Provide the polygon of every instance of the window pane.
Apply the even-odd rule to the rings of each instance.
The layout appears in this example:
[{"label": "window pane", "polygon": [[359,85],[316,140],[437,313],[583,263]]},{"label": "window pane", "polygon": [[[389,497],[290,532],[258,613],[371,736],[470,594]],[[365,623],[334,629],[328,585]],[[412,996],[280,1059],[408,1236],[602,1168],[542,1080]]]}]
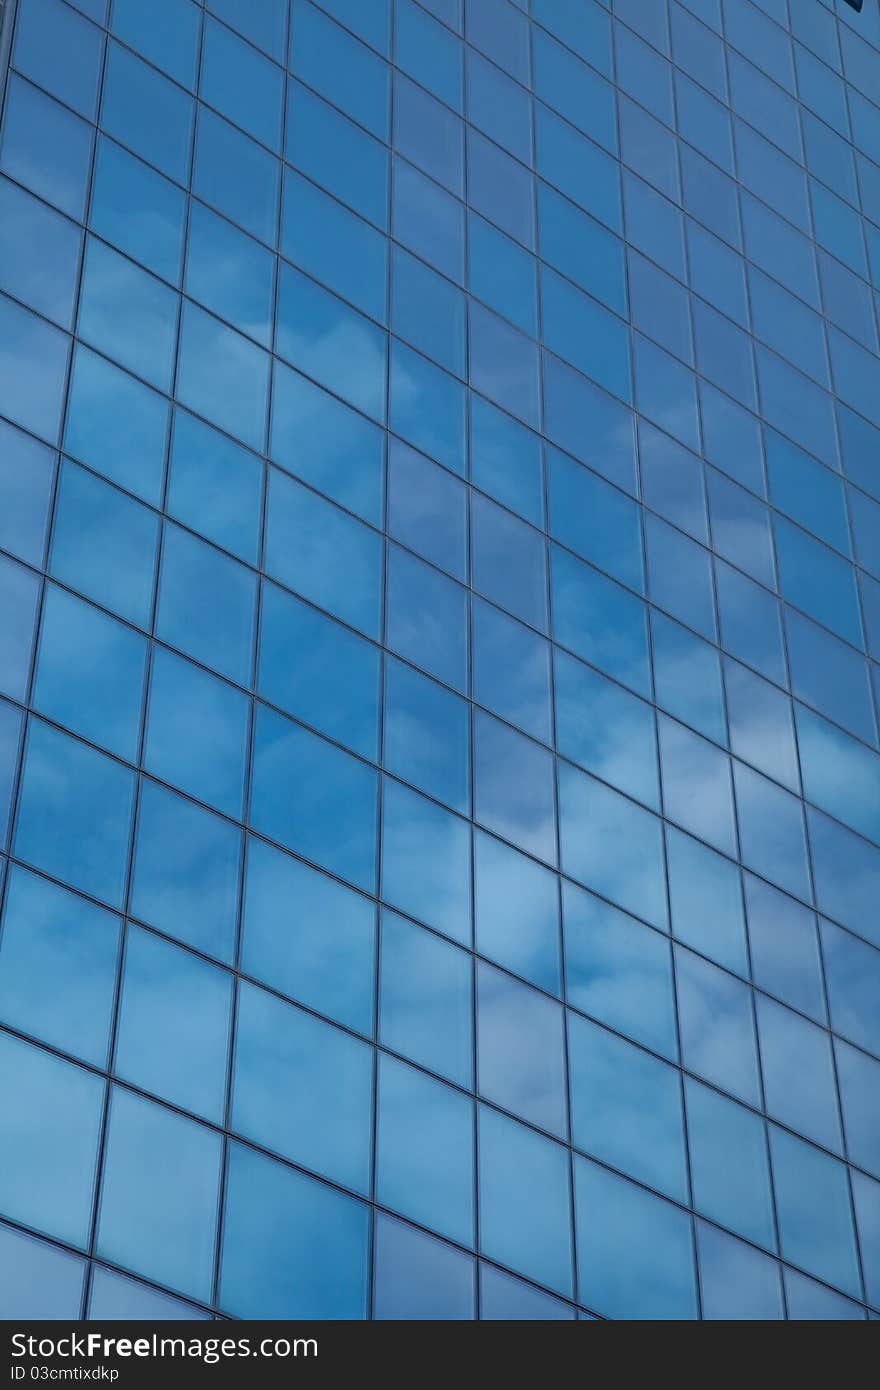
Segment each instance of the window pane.
[{"label": "window pane", "polygon": [[319,1318],[360,1319],[366,1315],[369,1208],[364,1204],[240,1144],[229,1145],[221,1259],[219,1305],[236,1317]]},{"label": "window pane", "polygon": [[221,1158],[219,1134],[176,1113],[115,1087],[110,1102],[97,1237],[98,1254],[108,1260],[201,1301],[210,1300]]}]

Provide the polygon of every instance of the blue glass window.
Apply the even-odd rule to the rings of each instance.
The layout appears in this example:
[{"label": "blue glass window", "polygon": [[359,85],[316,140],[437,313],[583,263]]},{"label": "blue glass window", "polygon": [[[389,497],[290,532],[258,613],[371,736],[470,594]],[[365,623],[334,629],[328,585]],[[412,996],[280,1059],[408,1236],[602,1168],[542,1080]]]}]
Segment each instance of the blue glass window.
[{"label": "blue glass window", "polygon": [[[677,988],[683,1065],[716,1085],[754,1105],[759,1103],[757,1056],[750,991],[748,986],[697,956],[676,946],[675,951]],[[718,1046],[719,1036],[724,1038],[724,1048]]]},{"label": "blue glass window", "polygon": [[159,522],[155,514],[129,497],[74,464],[65,461],[61,469],[54,514],[49,569],[56,578],[141,627],[149,627],[152,604]]},{"label": "blue glass window", "polygon": [[650,688],[645,605],[621,587],[557,547],[551,548],[551,577],[553,632],[555,640],[641,694],[650,694]]},{"label": "blue glass window", "polygon": [[770,1144],[780,1235],[780,1245],[783,1257],[845,1292],[858,1296],[859,1279],[846,1167],[839,1162],[783,1130],[770,1125]]},{"label": "blue glass window", "polygon": [[[383,422],[385,414],[385,335],[377,326],[292,268],[282,264],[279,279],[276,336],[276,351],[295,366],[372,418]],[[359,370],[355,375],[349,371],[350,356],[358,358]]]},{"label": "blue glass window", "polygon": [[571,1306],[544,1293],[535,1287],[484,1263],[480,1269],[480,1307],[482,1320],[510,1320],[514,1321],[533,1320],[574,1320],[574,1310]]},{"label": "blue glass window", "polygon": [[51,443],[56,443],[60,426],[64,376],[69,356],[69,341],[66,336],[5,296],[0,296],[0,411],[10,420]]},{"label": "blue glass window", "polygon": [[167,505],[169,512],[179,520],[244,561],[254,563],[257,557],[263,493],[263,469],[260,461],[225,436],[184,411],[175,412],[169,469]]},{"label": "blue glass window", "polygon": [[640,519],[636,503],[556,450],[551,450],[548,459],[551,534],[559,541],[623,583],[636,590],[642,590],[642,564]]},{"label": "blue glass window", "polygon": [[6,1216],[81,1249],[87,1249],[105,1083],[102,1078],[5,1033],[0,1034],[4,1101],[0,1115],[0,1131],[5,1157],[0,1184],[0,1204]]},{"label": "blue glass window", "polygon": [[665,927],[667,914],[660,819],[593,779],[561,762],[558,768],[559,792],[560,846],[563,871],[652,924]]},{"label": "blue glass window", "polygon": [[737,1321],[782,1320],[783,1312],[780,1265],[745,1244],[702,1222],[697,1222],[697,1243],[700,1272],[702,1316],[704,1320]]},{"label": "blue glass window", "polygon": [[6,422],[0,422],[0,547],[29,564],[41,567],[45,546],[51,487],[54,473],[54,456],[48,448]]},{"label": "blue glass window", "polygon": [[392,439],[389,455],[388,478],[388,531],[395,539],[460,579],[465,579],[466,559],[466,491],[462,484],[445,471],[397,441]]},{"label": "blue glass window", "polygon": [[135,777],[129,769],[46,724],[32,719],[28,730],[14,844],[16,856],[112,906],[119,907],[122,900]]},{"label": "blue glass window", "polygon": [[735,761],[734,776],[742,861],[744,865],[803,899],[810,900],[810,884],[807,862],[802,806],[797,799],[768,780]]},{"label": "blue glass window", "polygon": [[[591,68],[584,65],[569,50],[558,43],[539,27],[533,31],[534,87],[536,96],[545,101],[585,134],[613,153],[617,154],[617,137],[613,87]],[[590,54],[591,61],[595,62],[595,56]]]},{"label": "blue glass window", "polygon": [[381,893],[384,900],[463,944],[471,944],[470,825],[422,797],[387,778],[384,783],[382,813],[383,819]]},{"label": "blue glass window", "polygon": [[589,1015],[675,1061],[677,1054],[670,947],[663,937],[594,896],[566,882],[562,884],[567,996],[569,1002]]},{"label": "blue glass window", "polygon": [[367,1044],[252,985],[242,983],[238,992],[231,1122],[234,1131],[295,1162],[358,1192],[368,1192],[370,1163],[370,1119],[372,1104],[372,1053]]},{"label": "blue glass window", "polygon": [[395,247],[392,252],[391,326],[393,331],[447,370],[459,376],[465,375],[465,303],[462,292],[408,253]]},{"label": "blue glass window", "polygon": [[389,413],[389,424],[392,430],[420,450],[459,474],[465,472],[465,393],[460,382],[393,338],[390,345],[391,375]]},{"label": "blue glass window", "polygon": [[481,1250],[485,1255],[563,1295],[572,1296],[570,1201],[570,1166],[565,1148],[495,1111],[481,1105],[478,1112],[479,1172],[479,1225]]},{"label": "blue glass window", "polygon": [[762,1117],[689,1078],[685,1078],[685,1093],[694,1206],[697,1211],[766,1248],[775,1248],[773,1212],[765,1125]]},{"label": "blue glass window", "polygon": [[265,431],[268,378],[268,355],[250,341],[186,300],[181,323],[177,391],[181,401],[209,419],[253,449],[262,450]]},{"label": "blue glass window", "polygon": [[620,166],[612,156],[580,135],[575,129],[539,103],[535,109],[536,170],[539,175],[618,235],[622,233],[621,178]]},{"label": "blue glass window", "polygon": [[[111,25],[114,34],[180,83],[190,88],[195,85],[200,19],[195,5],[189,0],[169,0],[151,14],[144,11],[138,0],[115,0],[112,10]],[[213,0],[211,8],[219,14],[230,7],[230,0]],[[231,0],[233,7],[237,0]]]},{"label": "blue glass window", "polygon": [[706,477],[713,548],[732,564],[767,586],[774,587],[774,570],[769,509],[746,490],[713,469],[706,469]]},{"label": "blue glass window", "polygon": [[85,117],[94,120],[103,50],[103,36],[100,30],[58,0],[24,0],[17,14],[13,61],[20,72]]},{"label": "blue glass window", "polygon": [[733,655],[778,684],[786,684],[786,673],[778,602],[773,595],[721,561],[716,561],[714,565],[722,645]]},{"label": "blue glass window", "polygon": [[369,1209],[365,1204],[237,1143],[229,1147],[220,1270],[219,1305],[236,1317],[321,1318],[358,1319],[366,1316]]},{"label": "blue glass window", "polygon": [[467,689],[467,591],[447,577],[395,546],[389,546],[387,560],[387,590],[386,641],[390,648],[438,678],[460,690]]},{"label": "blue glass window", "polygon": [[473,1318],[474,1298],[474,1261],[452,1247],[382,1214],[377,1214],[373,1265],[373,1317],[377,1320],[466,1320]]},{"label": "blue glass window", "polygon": [[0,1246],[4,1267],[4,1277],[0,1292],[0,1305],[4,1318],[19,1320],[48,1317],[75,1320],[80,1314],[86,1262],[59,1248],[3,1225],[0,1229]]},{"label": "blue glass window", "polygon": [[527,851],[551,863],[556,863],[556,829],[552,758],[550,754],[498,721],[478,712],[475,718],[474,737],[474,778],[475,816],[485,825]]},{"label": "blue glass window", "polygon": [[434,20],[411,0],[402,0],[395,7],[394,54],[395,62],[412,77],[442,101],[457,110],[462,108],[462,43],[448,29]]},{"label": "blue glass window", "polygon": [[470,392],[470,469],[472,482],[514,512],[537,525],[542,525],[544,507],[541,444],[538,438],[504,413],[475,394]]},{"label": "blue glass window", "polygon": [[250,802],[251,822],[256,830],[368,891],[375,885],[377,778],[372,768],[262,705],[257,706],[254,731]]},{"label": "blue glass window", "polygon": [[762,881],[746,873],[744,877],[748,922],[748,928],[753,979],[762,988],[795,1008],[824,1023],[826,1016],[819,958],[819,945],[815,919],[805,908]]},{"label": "blue glass window", "polygon": [[700,429],[696,396],[696,379],[690,371],[668,354],[641,337],[636,337],[634,345],[634,366],[637,398],[640,408],[647,416],[693,451],[700,451]]},{"label": "blue glass window", "polygon": [[401,154],[453,193],[461,195],[463,182],[463,154],[462,123],[459,117],[401,74],[397,74],[394,83],[394,146]]},{"label": "blue glass window", "polygon": [[[748,963],[739,869],[736,865],[696,840],[669,827],[666,833],[668,870],[673,934],[684,943],[738,974],[748,977]],[[703,787],[696,770],[693,775],[693,785]]]},{"label": "blue glass window", "polygon": [[131,894],[131,914],[191,946],[228,964],[233,959],[241,852],[239,830],[227,822],[153,782],[144,779],[140,792]]},{"label": "blue glass window", "polygon": [[102,125],[108,133],[163,173],[181,183],[185,183],[189,166],[193,104],[191,96],[128,50],[111,41],[109,45],[103,84],[101,115]]},{"label": "blue glass window", "polygon": [[467,953],[413,923],[387,911],[382,913],[379,1006],[379,1042],[462,1087],[471,1088],[473,1072],[473,959]]},{"label": "blue glass window", "polygon": [[90,223],[92,230],[129,254],[153,272],[174,283],[179,280],[183,240],[185,197],[182,191],[161,175],[105,137],[99,137],[96,155],[91,198]]},{"label": "blue glass window", "polygon": [[377,525],[381,521],[385,438],[379,427],[301,375],[275,359],[273,367],[271,427],[269,448],[272,458],[285,468],[367,521]]},{"label": "blue glass window", "polygon": [[114,1088],[110,1103],[96,1247],[101,1257],[189,1296],[207,1301],[211,1294],[220,1171],[221,1135],[193,1121],[120,1088]]},{"label": "blue glass window", "polygon": [[696,1317],[696,1294],[690,1217],[672,1204],[581,1158],[575,1162],[575,1213],[578,1248],[579,1299],[610,1318],[689,1319]]},{"label": "blue glass window", "polygon": [[243,332],[268,347],[271,335],[274,285],[274,265],[272,255],[251,238],[200,204],[194,203],[190,212],[186,282],[186,293]]},{"label": "blue glass window", "polygon": [[376,533],[297,482],[274,470],[270,470],[265,535],[265,568],[272,577],[296,590],[305,598],[371,636],[378,636],[381,589],[381,539]]},{"label": "blue glass window", "polygon": [[674,1068],[602,1028],[570,1014],[568,1032],[573,1142],[577,1148],[681,1201],[686,1201],[687,1185],[680,1077]]},{"label": "blue glass window", "polygon": [[530,158],[531,144],[531,105],[527,91],[520,86],[492,63],[486,61],[476,49],[466,48],[466,80],[468,120],[516,157],[527,162]]},{"label": "blue glass window", "polygon": [[292,73],[380,139],[388,140],[388,68],[386,63],[330,20],[307,0],[298,0],[292,15],[289,61]]},{"label": "blue glass window", "polygon": [[539,353],[535,344],[472,300],[469,307],[469,322],[470,376],[473,387],[534,428],[538,427],[540,414],[539,393]]},{"label": "blue glass window", "polygon": [[74,302],[76,267],[80,245],[80,234],[74,226],[8,180],[2,179],[0,186],[0,287],[65,328],[70,328]]},{"label": "blue glass window", "polygon": [[[132,924],[127,931],[114,1054],[114,1073],[120,1078],[173,1103],[202,1118],[221,1123],[224,1113],[232,980],[228,973]],[[193,1000],[198,998],[198,1010],[193,1009]]]},{"label": "blue glass window", "polygon": [[64,443],[71,454],[150,504],[158,505],[161,495],[169,411],[167,401],[157,393],[82,345],[75,352],[68,403]]},{"label": "blue glass window", "polygon": [[281,248],[285,256],[366,314],[383,322],[386,316],[387,242],[377,231],[292,170],[285,168]]},{"label": "blue glass window", "polygon": [[545,640],[492,606],[474,597],[472,605],[472,670],[473,694],[476,701],[545,743],[550,743],[551,710],[549,648]]},{"label": "blue glass window", "polygon": [[272,243],[275,238],[279,181],[277,160],[246,135],[206,107],[200,106],[193,166],[193,191],[217,210],[263,241]]},{"label": "blue glass window", "polygon": [[0,162],[4,171],[71,216],[82,216],[85,204],[92,143],[92,129],[87,123],[14,74],[10,74],[6,95],[3,129],[0,139]]},{"label": "blue glass window", "polygon": [[149,771],[230,816],[241,815],[249,705],[247,697],[202,669],[158,646],[152,660],[143,764]]},{"label": "blue glass window", "polygon": [[[258,690],[265,699],[361,755],[375,760],[377,750],[379,694],[379,650],[308,605],[270,584],[262,585],[258,671]],[[295,663],[290,660],[292,650],[298,654]]]},{"label": "blue glass window", "polygon": [[375,941],[375,909],[373,903],[258,839],[249,839],[242,916],[241,968],[244,972],[342,1024],[362,1033],[372,1032]]},{"label": "blue glass window", "polygon": [[392,225],[394,237],[445,274],[458,281],[464,277],[464,208],[456,199],[408,163],[395,158],[393,172],[393,194]]},{"label": "blue glass window", "polygon": [[[737,853],[729,759],[711,744],[694,735],[682,725],[662,716],[658,725],[664,810],[667,816],[730,855]],[[699,795],[695,797],[695,788],[699,788]]]},{"label": "blue glass window", "polygon": [[367,132],[297,82],[291,82],[288,89],[287,114],[286,156],[297,169],[336,196],[349,207],[381,228],[385,227],[388,213],[387,194],[389,171],[389,156],[387,148]]},{"label": "blue glass window", "polygon": [[465,815],[469,808],[470,763],[469,754],[470,713],[466,701],[390,657],[385,665],[384,762],[386,769]]},{"label": "blue glass window", "polygon": [[766,1109],[769,1115],[803,1135],[836,1152],[842,1151],[830,1036],[792,1011],[760,995],[756,995],[757,1019]]},{"label": "blue glass window", "polygon": [[[209,18],[204,26],[200,72],[200,97],[258,140],[274,149],[278,149],[281,133],[282,75],[279,69],[226,28]],[[300,5],[297,13],[303,12],[304,7]]]},{"label": "blue glass window", "polygon": [[650,610],[655,696],[663,708],[714,741],[723,744],[726,740],[724,703],[719,656],[716,648],[655,610]]},{"label": "blue glass window", "polygon": [[724,674],[730,732],[731,749],[735,754],[794,791],[799,791],[799,775],[790,702],[783,693],[738,663],[725,659]]},{"label": "blue glass window", "polygon": [[144,637],[54,585],[49,585],[45,593],[32,702],[37,711],[132,763],[137,761],[147,644]]},{"label": "blue glass window", "polygon": [[558,994],[560,982],[560,956],[558,896],[556,880],[548,871],[491,836],[478,832],[475,837],[475,941],[477,951],[550,993]]},{"label": "blue glass window", "polygon": [[[378,1075],[376,1159],[376,1194],[378,1202],[463,1245],[473,1244],[474,1180],[473,1102],[459,1092],[390,1057],[380,1053]],[[433,1299],[425,1311],[430,1318],[438,1315]]]},{"label": "blue glass window", "polygon": [[626,270],[622,242],[599,223],[578,210],[568,199],[560,196],[548,185],[542,182],[538,185],[538,236],[542,258],[610,308],[622,314],[627,311]]},{"label": "blue glass window", "polygon": [[28,569],[4,557],[0,557],[0,601],[7,616],[0,657],[0,688],[5,694],[22,701],[26,699],[41,582]]},{"label": "blue glass window", "polygon": [[711,563],[708,552],[657,518],[648,515],[645,519],[645,531],[649,593],[654,601],[688,626],[710,639],[715,638],[715,623]]},{"label": "blue glass window", "polygon": [[256,599],[256,579],[252,572],[180,528],[167,524],[164,532],[158,590],[156,636],[246,687],[251,683],[253,636]]},{"label": "blue glass window", "polygon": [[106,1065],[119,949],[120,923],[116,917],[40,877],[14,866],[9,871],[0,941],[0,1015],[4,1022],[100,1068]]},{"label": "blue glass window", "polygon": [[646,703],[633,696],[623,688],[557,648],[554,652],[556,743],[559,753],[656,810],[659,806],[656,742],[653,711]]}]

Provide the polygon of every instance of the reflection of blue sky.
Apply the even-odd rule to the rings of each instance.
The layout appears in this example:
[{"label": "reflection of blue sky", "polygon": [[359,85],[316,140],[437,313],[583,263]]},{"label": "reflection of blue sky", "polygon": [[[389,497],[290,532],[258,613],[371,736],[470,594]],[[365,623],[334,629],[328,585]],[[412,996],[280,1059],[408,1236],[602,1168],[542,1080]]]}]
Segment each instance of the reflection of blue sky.
[{"label": "reflection of blue sky", "polygon": [[482,1096],[563,1138],[565,1133],[567,1107],[565,1094],[563,1020],[561,1007],[535,991],[488,965],[479,964],[477,974],[478,1026],[477,1037],[478,1088]]}]

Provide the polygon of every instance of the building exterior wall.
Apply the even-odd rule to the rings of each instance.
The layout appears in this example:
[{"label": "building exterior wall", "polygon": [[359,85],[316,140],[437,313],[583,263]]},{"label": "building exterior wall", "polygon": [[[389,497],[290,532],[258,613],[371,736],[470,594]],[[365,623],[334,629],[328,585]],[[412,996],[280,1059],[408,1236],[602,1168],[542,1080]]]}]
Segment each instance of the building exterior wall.
[{"label": "building exterior wall", "polygon": [[14,0],[6,6],[0,188],[0,1315],[44,1317],[866,1319],[880,1308],[880,7],[819,0]]}]

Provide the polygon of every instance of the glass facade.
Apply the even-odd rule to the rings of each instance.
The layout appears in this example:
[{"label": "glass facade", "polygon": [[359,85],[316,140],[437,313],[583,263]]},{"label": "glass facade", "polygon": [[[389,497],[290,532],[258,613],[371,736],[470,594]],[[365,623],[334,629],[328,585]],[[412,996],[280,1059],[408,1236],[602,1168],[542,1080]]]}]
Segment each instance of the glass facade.
[{"label": "glass facade", "polygon": [[0,1315],[13,1317],[864,1319],[880,1310],[880,7],[815,0],[7,0],[0,154]]}]

